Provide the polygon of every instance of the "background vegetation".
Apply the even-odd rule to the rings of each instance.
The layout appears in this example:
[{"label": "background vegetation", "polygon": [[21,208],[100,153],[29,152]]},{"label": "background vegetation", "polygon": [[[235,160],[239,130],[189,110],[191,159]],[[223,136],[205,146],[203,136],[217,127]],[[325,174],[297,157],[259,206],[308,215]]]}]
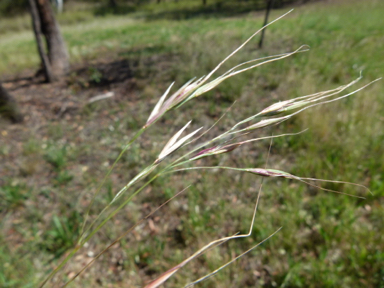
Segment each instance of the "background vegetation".
[{"label": "background vegetation", "polygon": [[[59,20],[71,56],[72,72],[60,83],[45,85],[32,75],[40,63],[27,14],[0,19],[0,70],[5,86],[16,96],[26,117],[24,125],[10,126],[4,121],[0,122],[0,204],[1,223],[0,246],[0,287],[33,287],[76,240],[85,209],[95,188],[132,133],[144,124],[157,99],[173,80],[180,86],[192,77],[204,75],[262,25],[263,13],[242,8],[238,11],[212,0],[203,8],[200,1],[169,1],[159,4],[149,3],[117,15],[89,2],[69,2]],[[352,98],[313,109],[278,127],[264,131],[265,135],[300,131],[309,127],[307,133],[274,140],[268,167],[283,170],[299,176],[348,181],[367,185],[374,195],[346,185],[327,184],[323,187],[368,197],[364,200],[325,192],[284,179],[266,181],[253,235],[246,239],[229,242],[211,251],[179,272],[166,287],[178,287],[213,270],[283,226],[279,233],[260,247],[199,286],[204,287],[351,287],[384,287],[383,202],[384,198],[384,85],[380,81]],[[318,1],[297,7],[294,12],[268,29],[264,49],[258,51],[256,40],[229,62],[228,67],[249,59],[293,50],[303,44],[311,46],[310,51],[232,78],[207,95],[168,115],[137,142],[123,158],[96,202],[94,209],[96,214],[129,179],[157,155],[173,132],[192,118],[194,127],[209,126],[237,99],[237,103],[220,125],[226,127],[276,101],[334,88],[355,79],[363,69],[363,84],[384,75],[384,25],[382,20],[383,0],[345,1]],[[109,251],[72,286],[87,287],[130,287],[139,286],[175,265],[212,240],[248,229],[260,181],[253,176],[226,171],[200,171],[161,178],[141,194],[80,252],[54,281],[57,285],[70,277],[104,247],[142,217],[188,185],[192,186]],[[202,163],[244,167],[265,166],[269,142],[262,142]],[[116,95],[108,100],[87,105],[89,97],[112,90]],[[270,18],[275,18],[287,11],[288,7],[274,10]],[[253,1],[243,1],[244,7]]]}]

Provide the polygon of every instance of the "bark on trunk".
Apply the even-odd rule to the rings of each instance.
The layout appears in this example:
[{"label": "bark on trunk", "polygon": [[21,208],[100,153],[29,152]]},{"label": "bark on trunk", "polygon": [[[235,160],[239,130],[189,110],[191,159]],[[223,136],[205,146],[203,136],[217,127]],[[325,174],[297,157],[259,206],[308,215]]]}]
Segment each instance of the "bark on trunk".
[{"label": "bark on trunk", "polygon": [[42,35],[40,18],[35,1],[33,0],[29,0],[30,10],[31,12],[33,28],[36,39],[39,55],[41,59],[45,77],[47,82],[52,82],[56,79],[52,73],[51,67],[47,54],[45,53],[44,44],[42,39]]},{"label": "bark on trunk", "polygon": [[10,95],[4,87],[3,87],[1,81],[0,84],[0,113],[7,118],[8,118],[14,123],[19,123],[23,121],[23,117],[19,109],[16,101],[11,94]]},{"label": "bark on trunk", "polygon": [[[69,56],[58,24],[54,16],[53,8],[50,5],[49,0],[28,0],[35,3],[38,12],[39,20],[42,34],[45,36],[47,46],[49,63],[50,63],[51,73],[56,80],[61,76],[68,72],[69,68]],[[43,57],[42,60],[44,62]]]}]

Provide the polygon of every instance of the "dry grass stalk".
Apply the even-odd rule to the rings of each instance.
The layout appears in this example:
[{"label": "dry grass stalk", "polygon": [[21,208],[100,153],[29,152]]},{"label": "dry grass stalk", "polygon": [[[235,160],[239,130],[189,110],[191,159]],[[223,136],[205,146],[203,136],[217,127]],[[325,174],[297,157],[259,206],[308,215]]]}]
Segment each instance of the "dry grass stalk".
[{"label": "dry grass stalk", "polygon": [[[253,60],[239,64],[215,79],[207,83],[212,76],[225,62],[242,48],[256,35],[262,30],[258,30],[241,45],[221,62],[207,75],[196,80],[192,79],[166,99],[173,85],[173,82],[158,101],[144,126],[135,134],[122,151],[96,191],[88,208],[81,235],[76,246],[51,274],[43,282],[40,287],[44,286],[83,245],[115,215],[140,192],[157,178],[166,174],[195,169],[226,169],[255,174],[264,177],[279,177],[297,180],[324,190],[344,194],[340,192],[322,188],[312,184],[307,181],[327,181],[337,183],[344,183],[353,184],[347,182],[298,177],[283,171],[264,168],[240,168],[219,166],[211,167],[193,167],[177,168],[181,166],[194,165],[197,159],[230,152],[248,143],[272,138],[285,136],[294,134],[288,134],[259,138],[253,138],[238,142],[233,142],[237,137],[247,135],[255,130],[279,124],[287,120],[309,108],[322,104],[330,103],[350,96],[378,80],[378,79],[350,93],[339,96],[338,95],[357,82],[362,76],[346,85],[330,90],[279,102],[264,109],[260,112],[240,121],[227,131],[213,138],[198,145],[175,159],[171,157],[178,150],[196,141],[210,129],[199,135],[200,128],[180,138],[191,122],[189,122],[171,137],[155,160],[132,179],[117,193],[113,199],[97,216],[88,226],[87,218],[94,200],[104,183],[123,154],[142,133],[168,111],[178,108],[187,102],[214,88],[226,79],[264,64],[279,60],[307,50],[305,45],[292,52]],[[240,235],[234,235],[213,241],[179,264],[170,269],[145,287],[149,288],[158,287],[188,263],[205,252],[227,241],[250,236],[254,224],[261,191],[261,186],[252,217],[249,233]],[[190,284],[192,285],[203,280],[216,273],[278,232],[280,228],[255,246],[209,274]],[[158,168],[159,171],[125,199],[121,198],[133,185],[139,183]],[[119,203],[117,208],[105,215],[113,203]],[[65,286],[71,282],[88,267],[88,265],[67,282]],[[290,11],[268,24],[267,26],[287,15]],[[169,164],[161,165],[164,160],[168,160]],[[286,115],[274,118],[274,116],[282,113]],[[110,246],[109,246],[98,255],[102,255]]]}]

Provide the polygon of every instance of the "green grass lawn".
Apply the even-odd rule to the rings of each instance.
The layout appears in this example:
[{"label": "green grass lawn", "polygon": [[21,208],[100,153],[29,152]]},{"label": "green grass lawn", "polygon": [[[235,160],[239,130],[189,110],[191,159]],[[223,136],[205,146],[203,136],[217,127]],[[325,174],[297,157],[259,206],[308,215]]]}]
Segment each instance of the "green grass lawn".
[{"label": "green grass lawn", "polygon": [[[100,180],[135,130],[143,125],[158,98],[173,80],[178,87],[193,77],[205,75],[263,24],[263,13],[238,11],[222,13],[210,10],[216,2],[201,10],[199,1],[172,2],[161,5],[149,4],[136,11],[119,15],[95,16],[89,8],[68,11],[59,17],[73,67],[90,65],[89,81],[108,76],[97,70],[97,64],[126,60],[131,63],[135,85],[120,101],[100,103],[79,110],[70,118],[53,118],[41,123],[32,120],[22,128],[1,127],[0,160],[3,164],[1,186],[0,287],[34,287],[75,241],[90,197]],[[325,188],[365,197],[365,200],[327,192],[287,179],[266,179],[253,233],[250,238],[230,241],[200,257],[174,276],[166,287],[180,287],[212,271],[276,231],[280,227],[284,228],[268,241],[199,286],[204,287],[384,287],[384,208],[384,86],[382,80],[351,97],[331,104],[315,107],[276,127],[266,129],[261,135],[298,132],[308,128],[304,134],[274,139],[267,165],[303,177],[348,181],[366,185],[374,195],[350,185],[330,183],[321,185]],[[306,43],[311,50],[231,78],[212,91],[166,116],[143,136],[124,157],[96,200],[92,214],[96,214],[128,180],[154,159],[173,133],[193,118],[193,127],[209,127],[237,99],[235,104],[213,134],[262,109],[275,102],[334,88],[348,83],[363,73],[363,79],[354,87],[360,87],[384,75],[384,43],[383,0],[345,1],[318,1],[298,8],[286,17],[268,28],[263,50],[257,50],[257,39],[250,43],[226,64],[222,71],[244,61],[263,56],[291,51]],[[142,217],[188,185],[192,186],[110,250],[83,275],[71,287],[139,287],[180,262],[211,241],[237,232],[246,233],[249,227],[260,179],[250,174],[240,174],[233,171],[204,171],[177,174],[158,179],[140,194],[78,253],[51,286],[62,283],[90,259]],[[10,78],[38,68],[39,61],[33,36],[26,15],[11,23],[9,19],[0,19],[0,26],[13,28],[0,35],[0,74]],[[230,154],[205,160],[200,165],[219,165],[241,167],[265,167],[270,141],[244,146]],[[76,95],[80,76],[73,72],[67,79],[71,94]],[[286,12],[289,8],[272,11],[270,20]]]}]

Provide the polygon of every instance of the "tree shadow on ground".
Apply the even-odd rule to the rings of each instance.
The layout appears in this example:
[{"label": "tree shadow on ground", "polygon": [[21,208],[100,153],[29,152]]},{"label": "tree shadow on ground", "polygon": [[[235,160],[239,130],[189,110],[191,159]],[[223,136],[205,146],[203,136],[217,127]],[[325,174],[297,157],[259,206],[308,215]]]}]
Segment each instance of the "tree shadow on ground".
[{"label": "tree shadow on ground", "polygon": [[229,1],[220,1],[210,4],[190,7],[186,7],[178,9],[167,11],[163,11],[146,16],[145,19],[148,21],[163,19],[172,20],[184,20],[196,18],[217,18],[226,17],[237,16],[254,11],[259,11],[264,10],[266,6],[264,1],[259,1],[255,2],[251,1],[243,1],[239,2]]},{"label": "tree shadow on ground", "polygon": [[95,61],[86,61],[71,65],[71,71],[66,75],[61,77],[59,81],[52,83],[47,83],[41,69],[36,71],[30,70],[18,77],[4,77],[3,82],[9,91],[11,92],[30,87],[42,86],[53,87],[60,87],[63,89],[71,88],[76,93],[93,88],[98,90],[109,89],[113,86],[118,87],[124,86],[124,83],[133,79],[148,78],[153,72],[158,70],[161,63],[166,62],[174,54],[165,45],[149,45],[140,47],[119,51],[117,60],[111,61],[108,55],[100,57]]},{"label": "tree shadow on ground", "polygon": [[152,45],[118,52],[119,60],[108,61],[108,57],[101,59],[96,62],[88,63],[83,63],[79,68],[74,68],[67,78],[67,82],[70,86],[74,83],[80,84],[84,89],[94,87],[107,88],[113,85],[120,85],[128,80],[135,78],[138,79],[147,79],[153,72],[158,70],[158,65],[168,59],[172,53],[172,51],[168,51],[164,45]]},{"label": "tree shadow on ground", "polygon": [[86,65],[72,71],[69,77],[69,82],[71,82],[71,78],[75,78],[76,82],[80,82],[87,83],[86,86],[101,87],[110,85],[114,83],[120,83],[125,81],[133,77],[132,66],[135,65],[126,59],[119,60],[110,62],[102,62],[91,64]]},{"label": "tree shadow on ground", "polygon": [[123,3],[116,7],[111,7],[107,5],[101,5],[97,7],[93,10],[94,15],[97,16],[104,16],[112,14],[115,15],[124,15],[132,13],[137,11],[137,7],[138,6],[127,3]]},{"label": "tree shadow on ground", "polygon": [[[265,10],[267,6],[267,1],[263,0],[244,0],[238,1],[218,0],[214,1],[210,0],[206,5],[201,4],[193,5],[181,5],[184,3],[174,3],[169,6],[167,11],[162,7],[163,3],[157,4],[160,9],[149,8],[147,12],[137,17],[150,21],[162,19],[171,20],[183,20],[197,18],[219,18],[224,17],[239,16],[246,13]],[[126,15],[140,10],[140,6],[127,3],[121,3],[118,7],[99,6],[94,11],[95,16],[104,16],[109,14],[122,15]],[[273,3],[272,9],[279,9],[288,6],[302,5],[311,2],[322,1],[324,0],[274,0]],[[144,6],[144,12],[146,9]]]}]

